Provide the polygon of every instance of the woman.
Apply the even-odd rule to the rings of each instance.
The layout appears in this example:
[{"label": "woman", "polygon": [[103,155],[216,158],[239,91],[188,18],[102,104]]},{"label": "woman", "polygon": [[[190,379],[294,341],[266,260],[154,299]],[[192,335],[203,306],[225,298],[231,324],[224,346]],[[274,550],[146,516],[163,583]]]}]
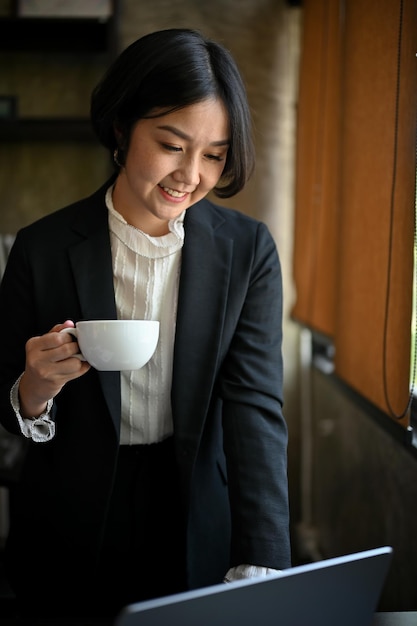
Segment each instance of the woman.
[{"label": "woman", "polygon": [[[147,35],[124,50],[92,94],[91,117],[95,133],[114,158],[115,175],[90,197],[47,216],[17,233],[0,291],[0,321],[5,331],[0,367],[1,421],[8,430],[29,439],[28,453],[13,505],[7,549],[9,578],[26,614],[58,622],[59,616],[101,614],[111,620],[126,603],[290,567],[286,465],[287,430],[282,413],[282,292],[280,266],[275,245],[265,225],[236,211],[217,206],[205,198],[210,191],[225,199],[242,190],[252,171],[253,163],[249,108],[241,78],[229,51],[190,29],[171,29]],[[154,356],[143,369],[133,372],[99,372],[74,357],[79,347],[63,329],[82,319],[159,319],[160,339]]]}]

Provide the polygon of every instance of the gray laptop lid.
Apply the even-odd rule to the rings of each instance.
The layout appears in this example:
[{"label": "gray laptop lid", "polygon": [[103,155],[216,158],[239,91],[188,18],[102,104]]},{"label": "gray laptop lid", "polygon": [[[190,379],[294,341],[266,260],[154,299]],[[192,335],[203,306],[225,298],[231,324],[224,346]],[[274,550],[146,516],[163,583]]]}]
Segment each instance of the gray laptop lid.
[{"label": "gray laptop lid", "polygon": [[213,586],[130,605],[123,610],[116,622],[117,626],[246,626],[371,626],[392,556],[392,547],[383,547],[375,549],[295,567],[265,578],[256,578]]}]

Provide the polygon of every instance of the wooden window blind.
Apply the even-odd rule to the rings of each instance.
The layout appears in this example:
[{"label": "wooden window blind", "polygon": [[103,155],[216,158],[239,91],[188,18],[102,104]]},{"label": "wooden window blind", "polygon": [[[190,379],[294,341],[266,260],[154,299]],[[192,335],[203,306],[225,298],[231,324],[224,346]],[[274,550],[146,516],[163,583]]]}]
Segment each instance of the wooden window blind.
[{"label": "wooden window blind", "polygon": [[409,394],[416,162],[417,62],[417,1],[410,0],[305,0],[303,41],[300,75],[297,138],[295,239],[294,244],[294,275],[297,297],[292,313],[294,319],[332,338],[335,348],[335,373],[355,390],[392,417],[408,425],[407,411]]}]

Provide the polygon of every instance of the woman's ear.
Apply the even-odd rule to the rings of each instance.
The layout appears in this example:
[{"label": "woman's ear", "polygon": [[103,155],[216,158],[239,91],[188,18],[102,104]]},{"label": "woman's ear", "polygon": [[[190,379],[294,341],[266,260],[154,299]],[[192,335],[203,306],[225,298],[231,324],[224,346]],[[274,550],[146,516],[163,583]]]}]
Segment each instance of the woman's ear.
[{"label": "woman's ear", "polygon": [[116,122],[113,126],[116,143],[116,147],[113,153],[113,158],[114,162],[118,168],[123,167],[125,162],[126,150],[127,143],[126,138],[124,134],[120,129]]}]

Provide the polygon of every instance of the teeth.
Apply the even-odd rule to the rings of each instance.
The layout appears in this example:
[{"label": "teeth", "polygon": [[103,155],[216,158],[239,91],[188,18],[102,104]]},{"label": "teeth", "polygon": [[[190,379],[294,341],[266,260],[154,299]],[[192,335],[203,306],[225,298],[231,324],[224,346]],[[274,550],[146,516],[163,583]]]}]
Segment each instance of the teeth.
[{"label": "teeth", "polygon": [[185,193],[181,193],[177,191],[161,185],[161,188],[167,193],[173,197],[178,198],[184,197],[186,195]]}]

